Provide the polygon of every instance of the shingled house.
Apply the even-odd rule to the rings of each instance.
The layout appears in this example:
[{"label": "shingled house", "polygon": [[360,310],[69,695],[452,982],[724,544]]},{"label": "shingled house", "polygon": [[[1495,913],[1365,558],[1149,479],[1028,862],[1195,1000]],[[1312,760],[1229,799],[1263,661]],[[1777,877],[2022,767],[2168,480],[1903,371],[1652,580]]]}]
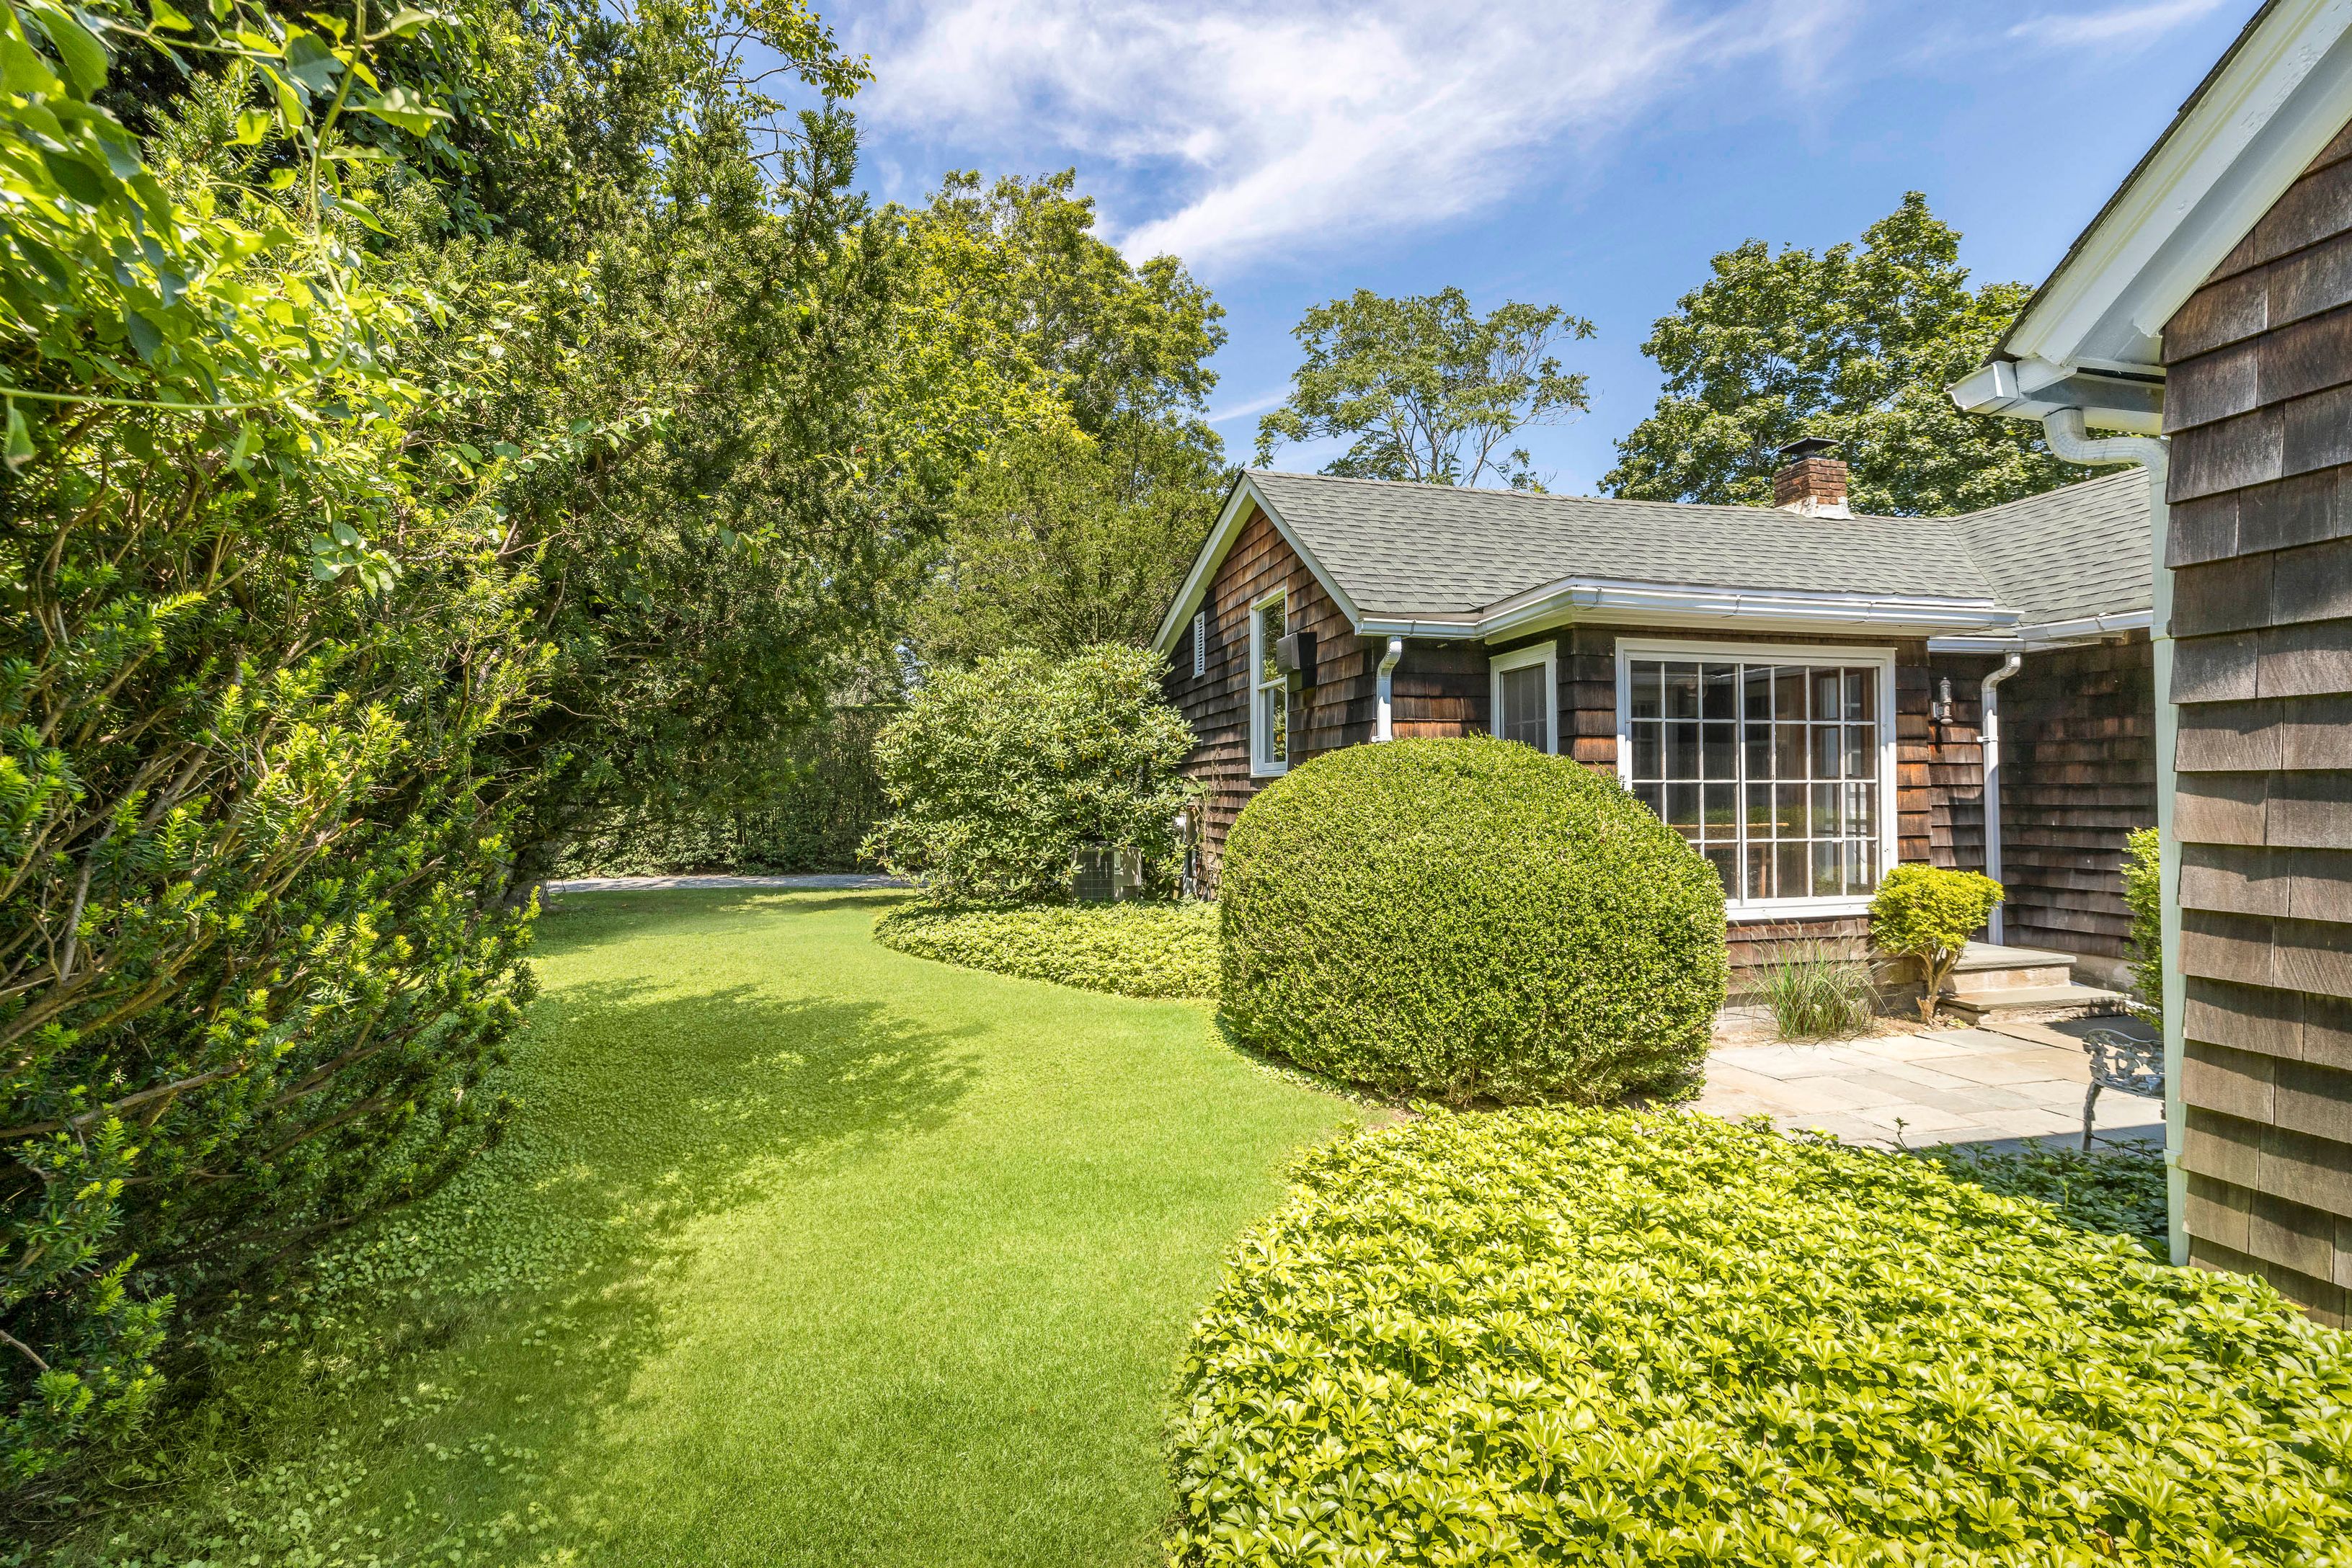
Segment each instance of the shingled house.
[{"label": "shingled house", "polygon": [[2021,315],[1990,363],[1953,392],[1963,408],[2042,421],[2058,450],[2084,462],[2139,462],[2159,477],[2146,526],[2163,569],[2156,572],[2159,796],[2165,821],[2168,1077],[2176,1257],[2263,1274],[2330,1322],[2352,1318],[2352,8],[2338,0],[2274,0],[2263,6]]},{"label": "shingled house", "polygon": [[[1255,472],[1241,475],[1159,632],[1167,693],[1194,726],[1193,775],[1205,789],[1198,852],[1210,886],[1225,831],[1256,788],[1324,750],[1398,737],[1494,733],[1613,772],[1716,865],[1727,887],[1736,962],[1754,964],[1792,939],[1861,941],[1867,902],[1885,868],[1903,860],[1993,871],[2012,890],[1996,941],[2077,956],[2091,979],[2117,980],[2128,928],[2118,869],[2127,831],[2154,822],[2156,774],[2145,484],[2131,476],[2104,477],[1960,517],[1911,518],[1852,516],[1845,502],[1846,468],[1818,443],[1800,443],[1776,481],[1777,508],[1689,506]],[[1988,708],[1998,710],[1998,748],[1986,746]]]}]

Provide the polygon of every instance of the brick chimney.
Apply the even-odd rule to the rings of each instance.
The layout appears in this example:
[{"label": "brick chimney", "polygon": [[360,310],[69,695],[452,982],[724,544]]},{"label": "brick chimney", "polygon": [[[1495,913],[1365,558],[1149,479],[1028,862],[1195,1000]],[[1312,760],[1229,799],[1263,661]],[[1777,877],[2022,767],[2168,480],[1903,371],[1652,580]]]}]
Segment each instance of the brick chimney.
[{"label": "brick chimney", "polygon": [[1820,437],[1804,437],[1778,449],[1783,465],[1773,476],[1775,507],[1810,517],[1851,517],[1847,500],[1848,464],[1829,455],[1838,444]]}]

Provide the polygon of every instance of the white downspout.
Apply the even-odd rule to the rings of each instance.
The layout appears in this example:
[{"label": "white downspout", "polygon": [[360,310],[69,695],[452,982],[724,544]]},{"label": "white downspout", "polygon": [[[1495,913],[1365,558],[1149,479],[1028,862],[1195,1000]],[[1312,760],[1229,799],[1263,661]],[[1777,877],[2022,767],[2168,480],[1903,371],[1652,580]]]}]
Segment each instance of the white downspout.
[{"label": "white downspout", "polygon": [[2157,789],[2160,857],[2160,939],[2163,961],[2162,1001],[2166,1090],[2165,1117],[2170,1258],[2177,1267],[2188,1263],[2188,1239],[2185,1228],[2186,1174],[2180,1165],[2185,1130],[2181,1084],[2184,1057],[2185,979],[2180,968],[2181,923],[2179,892],[2181,857],[2175,830],[2177,711],[2170,698],[2174,649],[2169,629],[2173,586],[2167,560],[2168,521],[2167,493],[2168,443],[2161,437],[2128,436],[2088,439],[2081,409],[2054,410],[2042,421],[2053,452],[2063,459],[2095,465],[2137,462],[2148,470],[2153,591],[2150,629],[2157,731]]},{"label": "white downspout", "polygon": [[1389,637],[1384,655],[1377,666],[1376,682],[1377,716],[1374,740],[1379,741],[1392,740],[1392,673],[1401,660],[1405,645],[1405,639],[1400,635]]},{"label": "white downspout", "polygon": [[[1985,874],[1999,883],[2003,873],[2000,790],[2001,755],[1998,687],[2021,669],[2021,653],[2010,653],[2000,668],[1985,676],[1981,684],[1979,732],[1980,739]],[[2003,906],[1996,904],[1989,915],[1988,934],[1994,946],[2004,942]]]}]

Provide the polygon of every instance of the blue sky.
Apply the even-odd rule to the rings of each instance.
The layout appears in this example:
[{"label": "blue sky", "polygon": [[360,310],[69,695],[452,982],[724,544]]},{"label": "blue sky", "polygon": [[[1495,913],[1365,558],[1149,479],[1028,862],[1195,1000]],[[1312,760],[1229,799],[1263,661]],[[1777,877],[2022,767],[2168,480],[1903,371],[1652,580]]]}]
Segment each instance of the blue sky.
[{"label": "blue sky", "polygon": [[[824,7],[847,44],[872,57],[877,80],[856,102],[866,137],[866,184],[877,197],[919,203],[949,168],[1035,174],[1073,165],[1101,207],[1103,232],[1134,256],[1173,251],[1212,287],[1230,314],[1212,412],[1234,457],[1246,459],[1259,413],[1278,402],[1297,354],[1289,331],[1306,307],[1362,287],[1394,295],[1459,285],[1482,310],[1507,298],[1560,303],[1594,320],[1599,335],[1564,356],[1593,379],[1593,410],[1574,424],[1528,433],[1538,470],[1557,492],[1591,492],[1612,462],[1611,444],[1650,409],[1655,370],[1638,351],[1652,321],[1704,278],[1710,256],[1752,236],[1816,247],[1852,238],[1915,188],[1966,235],[1962,256],[1978,278],[2041,279],[2254,10],[2256,0],[1741,0],[1712,6],[1636,0],[1328,4],[1287,0],[864,0]],[[1326,454],[1291,447],[1276,465],[1313,468]]]}]

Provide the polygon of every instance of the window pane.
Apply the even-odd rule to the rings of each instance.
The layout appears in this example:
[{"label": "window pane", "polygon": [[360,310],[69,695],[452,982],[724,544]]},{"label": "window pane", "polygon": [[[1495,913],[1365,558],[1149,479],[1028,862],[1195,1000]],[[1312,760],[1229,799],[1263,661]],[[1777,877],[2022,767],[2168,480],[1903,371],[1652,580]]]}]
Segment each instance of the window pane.
[{"label": "window pane", "polygon": [[1704,836],[1710,841],[1730,841],[1738,836],[1737,785],[1711,782],[1703,786]]},{"label": "window pane", "polygon": [[1833,726],[1816,726],[1811,728],[1812,745],[1812,778],[1834,779],[1840,776],[1841,742],[1839,729]]},{"label": "window pane", "polygon": [[1286,630],[1286,599],[1276,599],[1259,609],[1259,667],[1257,679],[1261,682],[1271,682],[1282,678],[1276,664],[1276,644]]},{"label": "window pane", "polygon": [[1747,831],[1751,838],[1769,839],[1772,834],[1773,809],[1773,786],[1769,783],[1751,781],[1746,785],[1748,808],[1747,812]]},{"label": "window pane", "polygon": [[1846,796],[1844,830],[1848,834],[1875,839],[1878,831],[1876,805],[1878,790],[1874,783],[1856,783],[1844,786]]},{"label": "window pane", "polygon": [[1663,666],[1663,691],[1665,716],[1671,719],[1696,719],[1699,716],[1699,666],[1695,664],[1670,664]]},{"label": "window pane", "polygon": [[1742,896],[1754,901],[1775,896],[1771,873],[1773,851],[1769,843],[1751,843],[1747,852],[1748,882]]},{"label": "window pane", "polygon": [[1667,820],[1670,825],[1688,832],[1696,832],[1700,813],[1700,787],[1695,783],[1669,783],[1666,787],[1668,811]]},{"label": "window pane", "polygon": [[1843,716],[1850,720],[1868,721],[1876,718],[1877,671],[1869,669],[1845,671],[1845,709]]},{"label": "window pane", "polygon": [[1710,844],[1703,851],[1705,856],[1713,866],[1727,892],[1736,891],[1738,872],[1737,847],[1727,844]]},{"label": "window pane", "polygon": [[1808,830],[1808,837],[1835,837],[1841,832],[1838,797],[1841,787],[1835,784],[1815,784],[1811,786],[1811,816]]},{"label": "window pane", "polygon": [[1811,697],[1810,716],[1815,720],[1836,720],[1841,715],[1841,672],[1835,669],[1815,669],[1811,672]]},{"label": "window pane", "polygon": [[1775,844],[1775,897],[1800,897],[1807,895],[1809,884],[1808,845],[1802,841],[1784,842]]},{"label": "window pane", "polygon": [[1641,783],[1633,787],[1633,793],[1639,801],[1663,819],[1663,785],[1655,783]]},{"label": "window pane", "polygon": [[1695,723],[1669,723],[1664,727],[1666,733],[1666,778],[1689,780],[1699,778],[1699,726]]},{"label": "window pane", "polygon": [[1812,871],[1811,892],[1813,896],[1837,896],[1843,891],[1843,883],[1839,843],[1834,841],[1816,842],[1811,845]]},{"label": "window pane", "polygon": [[1776,694],[1775,717],[1781,720],[1801,720],[1806,717],[1805,704],[1806,672],[1801,666],[1784,666],[1777,670],[1775,677]]},{"label": "window pane", "polygon": [[1772,777],[1771,727],[1768,722],[1742,726],[1745,737],[1745,751],[1744,765],[1747,777],[1753,779],[1766,779]]},{"label": "window pane", "polygon": [[1730,664],[1710,664],[1703,666],[1703,717],[1709,720],[1732,720],[1738,718],[1738,665]]},{"label": "window pane", "polygon": [[1709,779],[1733,780],[1737,778],[1737,740],[1738,727],[1737,724],[1710,722],[1702,726],[1704,777]]},{"label": "window pane", "polygon": [[1772,716],[1771,668],[1768,666],[1748,666],[1744,669],[1743,681],[1745,694],[1744,716],[1750,721],[1769,722]]},{"label": "window pane", "polygon": [[1878,886],[1876,873],[1878,845],[1875,840],[1853,840],[1848,841],[1846,858],[1849,893],[1871,893]]},{"label": "window pane", "polygon": [[1805,809],[1806,785],[1783,783],[1774,785],[1776,801],[1775,821],[1775,836],[1781,838],[1798,838],[1803,836],[1803,816]]},{"label": "window pane", "polygon": [[1807,775],[1805,752],[1807,731],[1802,725],[1775,725],[1775,777],[1783,779],[1803,779]]},{"label": "window pane", "polygon": [[1849,725],[1843,730],[1843,776],[1849,779],[1867,778],[1874,770],[1875,730],[1874,726]]},{"label": "window pane", "polygon": [[1633,777],[1638,779],[1654,779],[1663,778],[1663,744],[1660,725],[1654,722],[1635,722],[1633,727]]},{"label": "window pane", "polygon": [[1539,664],[1521,666],[1502,672],[1498,683],[1504,711],[1497,716],[1496,733],[1504,739],[1523,743],[1542,750],[1549,747],[1546,668]]},{"label": "window pane", "polygon": [[1662,717],[1661,698],[1661,664],[1652,661],[1632,661],[1629,665],[1629,690],[1630,717],[1639,719]]}]

